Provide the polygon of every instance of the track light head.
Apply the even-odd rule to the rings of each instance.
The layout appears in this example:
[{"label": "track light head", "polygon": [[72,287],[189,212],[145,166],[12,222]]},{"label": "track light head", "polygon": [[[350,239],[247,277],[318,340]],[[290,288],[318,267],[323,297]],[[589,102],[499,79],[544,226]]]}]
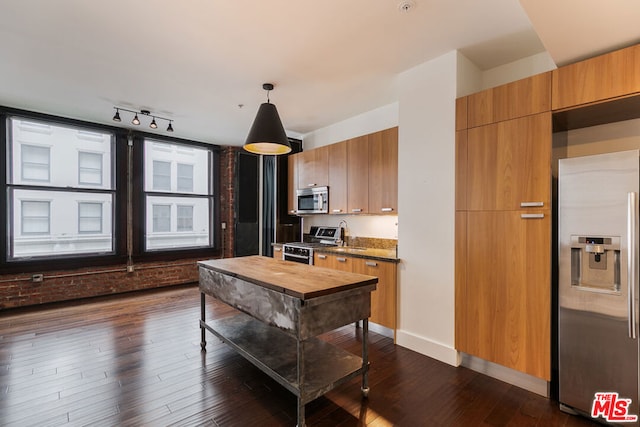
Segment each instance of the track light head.
[{"label": "track light head", "polygon": [[121,118],[119,113],[119,109],[117,108],[116,107],[116,112],[114,116],[113,117],[113,121],[120,122],[121,122]]},{"label": "track light head", "polygon": [[155,129],[157,128],[157,124],[155,120],[155,117],[153,117],[153,119],[150,124],[149,126],[151,129]]},{"label": "track light head", "polygon": [[173,132],[174,130],[172,126],[172,124],[170,120],[166,130],[168,132]]},{"label": "track light head", "polygon": [[135,125],[139,125],[140,123],[140,121],[138,117],[137,113],[136,113],[131,123]]}]

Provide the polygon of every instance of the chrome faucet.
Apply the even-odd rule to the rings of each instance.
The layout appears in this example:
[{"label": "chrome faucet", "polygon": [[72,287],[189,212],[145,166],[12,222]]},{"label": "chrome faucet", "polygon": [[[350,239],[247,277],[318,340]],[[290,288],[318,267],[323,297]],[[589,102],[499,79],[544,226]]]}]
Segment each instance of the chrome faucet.
[{"label": "chrome faucet", "polygon": [[[341,233],[339,246],[346,246],[345,235],[346,235],[346,231],[348,228],[347,222],[345,220],[341,220],[338,225],[339,228]],[[344,224],[344,228],[343,229],[342,224]]]}]

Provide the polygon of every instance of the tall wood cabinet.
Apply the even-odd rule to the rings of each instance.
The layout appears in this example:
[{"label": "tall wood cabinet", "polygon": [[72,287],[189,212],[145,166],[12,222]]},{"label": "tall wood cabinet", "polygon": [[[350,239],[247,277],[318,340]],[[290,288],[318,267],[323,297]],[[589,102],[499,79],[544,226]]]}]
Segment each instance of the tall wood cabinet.
[{"label": "tall wood cabinet", "polygon": [[551,116],[550,109],[551,73],[544,74],[472,95],[457,102],[457,108],[467,110],[467,129],[463,125],[464,114],[458,113],[456,140],[456,205],[456,345],[458,350],[546,380],[550,380],[551,310]]}]

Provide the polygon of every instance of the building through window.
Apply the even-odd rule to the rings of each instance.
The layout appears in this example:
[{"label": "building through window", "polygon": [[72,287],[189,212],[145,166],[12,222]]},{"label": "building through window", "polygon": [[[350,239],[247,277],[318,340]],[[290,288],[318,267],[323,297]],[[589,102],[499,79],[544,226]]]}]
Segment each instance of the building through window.
[{"label": "building through window", "polygon": [[144,147],[144,191],[146,219],[145,234],[145,251],[153,251],[180,248],[201,248],[213,246],[213,186],[212,167],[213,155],[212,150],[198,145],[161,142],[145,138]]},{"label": "building through window", "polygon": [[10,220],[8,226],[8,258],[13,259],[76,256],[82,254],[114,254],[113,219],[115,196],[113,149],[114,151],[114,133],[42,122],[18,117],[9,117],[7,121],[9,132],[7,163],[10,171],[7,178],[7,201]]}]

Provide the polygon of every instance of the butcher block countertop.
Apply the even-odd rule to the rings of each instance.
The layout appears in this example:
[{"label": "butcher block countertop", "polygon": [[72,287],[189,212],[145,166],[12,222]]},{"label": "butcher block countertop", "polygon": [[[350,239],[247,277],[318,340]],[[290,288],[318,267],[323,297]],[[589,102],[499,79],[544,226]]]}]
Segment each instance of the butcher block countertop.
[{"label": "butcher block countertop", "polygon": [[198,266],[254,283],[260,286],[304,300],[370,285],[375,285],[378,281],[377,277],[341,271],[298,263],[290,262],[263,256],[249,256],[242,257],[202,261],[198,262]]}]

